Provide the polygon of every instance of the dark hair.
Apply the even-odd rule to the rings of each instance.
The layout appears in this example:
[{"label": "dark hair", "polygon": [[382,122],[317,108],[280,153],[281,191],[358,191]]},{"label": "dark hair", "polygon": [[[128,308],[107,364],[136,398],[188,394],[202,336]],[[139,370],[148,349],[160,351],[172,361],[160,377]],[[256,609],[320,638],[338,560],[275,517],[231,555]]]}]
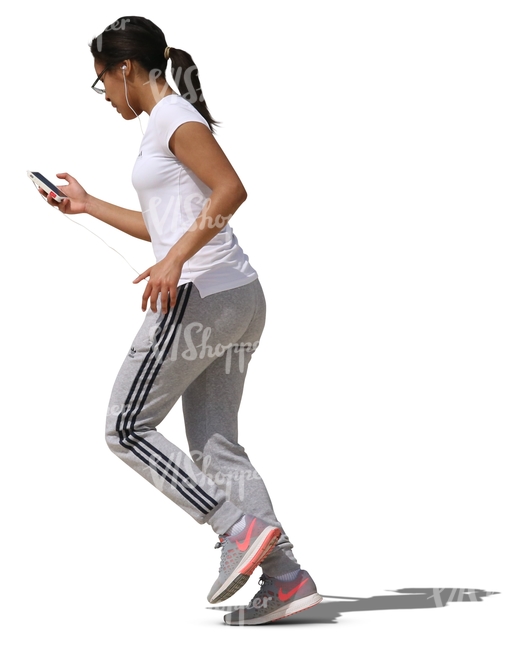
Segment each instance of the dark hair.
[{"label": "dark hair", "polygon": [[[146,18],[134,16],[126,16],[119,19],[111,24],[98,36],[93,39],[90,46],[91,53],[96,60],[107,66],[114,65],[126,59],[136,60],[148,73],[156,70],[156,74],[165,76],[167,64],[165,53],[167,45],[163,31],[152,22]],[[210,114],[203,96],[198,74],[198,69],[189,53],[182,50],[171,47],[168,50],[171,63],[171,71],[174,81],[182,96],[193,105],[208,123],[212,133],[219,122],[215,121]]]}]

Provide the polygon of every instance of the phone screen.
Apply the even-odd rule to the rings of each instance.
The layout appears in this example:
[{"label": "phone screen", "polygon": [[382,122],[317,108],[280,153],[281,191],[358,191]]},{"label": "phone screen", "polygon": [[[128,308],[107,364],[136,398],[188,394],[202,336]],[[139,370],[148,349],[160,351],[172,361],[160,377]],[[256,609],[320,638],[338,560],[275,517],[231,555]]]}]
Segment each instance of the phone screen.
[{"label": "phone screen", "polygon": [[42,182],[52,190],[57,195],[64,198],[67,198],[65,194],[58,188],[41,174],[37,172],[31,172],[31,174]]}]

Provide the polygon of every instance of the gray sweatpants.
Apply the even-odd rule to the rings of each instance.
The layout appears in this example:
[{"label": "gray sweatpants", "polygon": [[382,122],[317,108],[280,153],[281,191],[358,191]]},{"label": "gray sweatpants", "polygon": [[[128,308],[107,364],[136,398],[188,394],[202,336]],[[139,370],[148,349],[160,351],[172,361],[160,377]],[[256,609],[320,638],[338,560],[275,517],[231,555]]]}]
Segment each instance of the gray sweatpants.
[{"label": "gray sweatpants", "polygon": [[[238,442],[238,415],[248,365],[261,337],[265,322],[266,303],[259,279],[248,284],[201,298],[193,282],[178,287],[176,306],[166,314],[149,310],[116,379],[108,409],[106,431],[107,443],[113,452],[200,523],[209,523],[217,534],[223,534],[245,514],[254,515],[283,530],[274,513],[271,501],[264,483],[252,465],[244,449]],[[181,396],[189,455],[184,453],[156,429]],[[300,568],[291,551],[293,545],[283,531],[274,552],[261,564],[265,574],[275,576]]]}]

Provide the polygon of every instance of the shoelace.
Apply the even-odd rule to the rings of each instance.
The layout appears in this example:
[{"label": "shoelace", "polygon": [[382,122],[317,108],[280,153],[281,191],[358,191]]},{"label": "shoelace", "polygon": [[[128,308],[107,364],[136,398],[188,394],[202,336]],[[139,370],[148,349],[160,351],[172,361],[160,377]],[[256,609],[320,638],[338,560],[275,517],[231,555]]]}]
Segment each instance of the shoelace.
[{"label": "shoelace", "polygon": [[255,600],[261,598],[265,594],[266,588],[265,590],[266,585],[273,583],[273,578],[269,577],[264,574],[262,574],[258,582],[260,586],[259,590],[252,599],[249,603],[248,607],[253,607]]},{"label": "shoelace", "polygon": [[267,576],[264,574],[263,573],[259,579],[259,584],[261,587],[261,588],[265,585],[273,582],[274,578]]},{"label": "shoelace", "polygon": [[[220,535],[219,540],[214,547],[215,549],[222,548],[226,540],[226,538]],[[221,571],[223,562],[223,551],[221,557],[220,562],[220,566],[219,571]]]}]

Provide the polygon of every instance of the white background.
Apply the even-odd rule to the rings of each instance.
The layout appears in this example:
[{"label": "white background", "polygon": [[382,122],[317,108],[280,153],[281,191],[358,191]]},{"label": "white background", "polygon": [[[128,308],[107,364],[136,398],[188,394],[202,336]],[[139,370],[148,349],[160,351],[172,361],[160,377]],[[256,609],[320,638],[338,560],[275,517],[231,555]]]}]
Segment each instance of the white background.
[{"label": "white background", "polygon": [[[183,643],[263,647],[263,643],[324,643],[324,647],[387,648],[513,647],[513,499],[514,285],[515,60],[513,4],[506,1],[446,1],[274,2],[122,2],[75,4],[50,0],[29,10],[24,3],[13,4],[4,26],[2,113],[4,132],[2,271],[3,463],[2,646],[6,648],[171,648]],[[222,613],[208,608],[205,596],[217,574],[219,557],[212,531],[196,524],[109,452],[103,438],[104,418],[112,382],[140,324],[142,285],[132,285],[136,273],[101,241],[44,204],[25,175],[27,168],[50,176],[68,170],[95,196],[136,210],[139,203],[129,180],[141,136],[138,120],[126,122],[90,88],[95,75],[87,43],[117,17],[144,14],[163,28],[169,43],[193,54],[212,116],[224,123],[216,136],[244,182],[249,198],[232,220],[235,233],[260,275],[268,300],[267,328],[251,366],[241,411],[241,442],[267,483],[279,517],[322,594],[369,601],[326,600],[317,615],[239,633],[221,623]],[[454,602],[438,609],[392,603],[395,590],[445,588],[496,591],[481,602]],[[152,248],[83,215],[75,218],[113,245],[141,272],[153,263]],[[163,432],[186,449],[179,406],[163,424]],[[254,577],[228,604],[246,604],[258,586]]]}]

